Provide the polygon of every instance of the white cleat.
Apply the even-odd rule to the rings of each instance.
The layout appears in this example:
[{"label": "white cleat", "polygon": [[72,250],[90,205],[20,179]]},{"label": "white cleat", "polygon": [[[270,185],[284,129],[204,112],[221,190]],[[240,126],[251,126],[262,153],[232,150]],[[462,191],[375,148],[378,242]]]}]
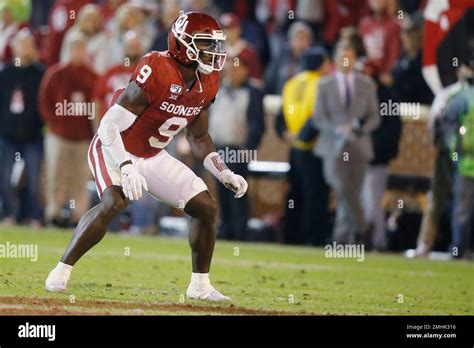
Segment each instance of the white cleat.
[{"label": "white cleat", "polygon": [[65,272],[55,267],[49,274],[46,280],[45,284],[45,288],[47,291],[54,292],[63,292],[67,291],[67,284],[69,277],[69,275]]},{"label": "white cleat", "polygon": [[223,295],[213,287],[210,284],[207,288],[201,289],[197,287],[190,284],[187,290],[187,297],[190,299],[195,299],[211,301],[215,302],[230,301],[231,301],[231,298]]}]

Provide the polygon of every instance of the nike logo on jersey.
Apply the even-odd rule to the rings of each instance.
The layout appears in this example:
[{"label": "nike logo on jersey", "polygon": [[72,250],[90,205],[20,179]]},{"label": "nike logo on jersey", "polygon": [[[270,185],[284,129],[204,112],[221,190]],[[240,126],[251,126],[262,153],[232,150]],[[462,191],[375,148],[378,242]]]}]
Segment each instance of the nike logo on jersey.
[{"label": "nike logo on jersey", "polygon": [[160,110],[168,112],[168,113],[180,116],[195,116],[197,115],[201,112],[202,106],[198,107],[186,107],[183,105],[178,105],[170,103],[166,101],[163,101],[160,106],[159,108]]}]

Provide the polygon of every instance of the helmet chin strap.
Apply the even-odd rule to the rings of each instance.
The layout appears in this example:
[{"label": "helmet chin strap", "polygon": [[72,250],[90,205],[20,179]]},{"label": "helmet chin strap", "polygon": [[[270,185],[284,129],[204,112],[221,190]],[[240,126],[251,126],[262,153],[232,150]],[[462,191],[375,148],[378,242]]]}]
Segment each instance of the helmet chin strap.
[{"label": "helmet chin strap", "polygon": [[199,73],[200,69],[199,68],[195,70],[195,73],[197,81],[199,84],[199,88],[198,93],[202,93],[203,91],[201,82],[199,77]]}]

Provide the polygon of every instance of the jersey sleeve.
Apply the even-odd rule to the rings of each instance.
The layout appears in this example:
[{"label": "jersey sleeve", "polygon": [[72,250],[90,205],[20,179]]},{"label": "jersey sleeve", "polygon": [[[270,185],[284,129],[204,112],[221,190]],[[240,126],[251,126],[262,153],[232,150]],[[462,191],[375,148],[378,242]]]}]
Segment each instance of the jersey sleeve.
[{"label": "jersey sleeve", "polygon": [[130,82],[134,81],[142,90],[145,94],[150,104],[156,99],[159,91],[160,82],[159,78],[160,72],[158,71],[162,68],[160,62],[160,56],[154,52],[150,52],[143,56],[138,64],[131,77]]}]

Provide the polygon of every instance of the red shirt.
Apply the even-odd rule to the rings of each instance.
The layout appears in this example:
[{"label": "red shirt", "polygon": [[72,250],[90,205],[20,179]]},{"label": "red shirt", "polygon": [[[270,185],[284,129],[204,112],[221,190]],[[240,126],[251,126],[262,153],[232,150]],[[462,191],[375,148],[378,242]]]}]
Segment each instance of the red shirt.
[{"label": "red shirt", "polygon": [[146,158],[154,156],[167,146],[178,132],[197,118],[201,111],[207,109],[213,101],[217,93],[219,85],[219,76],[216,71],[208,75],[200,74],[200,83],[196,80],[190,91],[187,91],[187,87],[178,68],[178,63],[166,52],[151,51],[141,59],[130,80],[135,82],[143,91],[148,98],[149,104],[130,128],[121,133],[126,150],[136,156]]},{"label": "red shirt", "polygon": [[348,26],[357,26],[361,18],[368,13],[368,8],[366,0],[324,0],[324,11],[325,15],[324,24],[324,41],[333,45],[337,40],[341,29]]},{"label": "red shirt", "polygon": [[118,90],[126,87],[130,79],[130,78],[136,67],[136,64],[130,66],[126,66],[122,64],[115,65],[105,72],[105,74],[99,77],[96,82],[93,94],[94,99],[100,101],[102,105],[102,110],[98,110],[98,116],[101,117],[105,114],[105,112],[111,103],[114,93]]},{"label": "red shirt", "polygon": [[368,59],[366,63],[373,70],[373,74],[377,75],[383,73],[390,73],[393,67],[400,57],[401,50],[400,27],[396,20],[386,13],[376,20],[372,15],[365,16],[359,24],[359,30],[362,36]]},{"label": "red shirt", "polygon": [[46,72],[41,84],[39,94],[39,106],[41,115],[51,132],[65,139],[75,141],[86,140],[92,138],[91,120],[95,115],[95,107],[92,101],[92,91],[97,76],[88,66],[74,66],[70,65],[56,64],[49,68]]},{"label": "red shirt", "polygon": [[249,43],[245,40],[240,40],[237,44],[232,47],[227,47],[228,59],[233,59],[237,57],[242,57],[245,61],[247,65],[249,72],[249,76],[257,80],[262,80],[262,68],[261,64],[260,59],[256,50],[253,45]]},{"label": "red shirt", "polygon": [[48,21],[48,34],[45,40],[42,55],[43,60],[47,66],[54,64],[59,62],[61,48],[63,39],[66,32],[74,23],[81,8],[91,2],[88,0],[57,0],[50,12],[50,15]]}]

